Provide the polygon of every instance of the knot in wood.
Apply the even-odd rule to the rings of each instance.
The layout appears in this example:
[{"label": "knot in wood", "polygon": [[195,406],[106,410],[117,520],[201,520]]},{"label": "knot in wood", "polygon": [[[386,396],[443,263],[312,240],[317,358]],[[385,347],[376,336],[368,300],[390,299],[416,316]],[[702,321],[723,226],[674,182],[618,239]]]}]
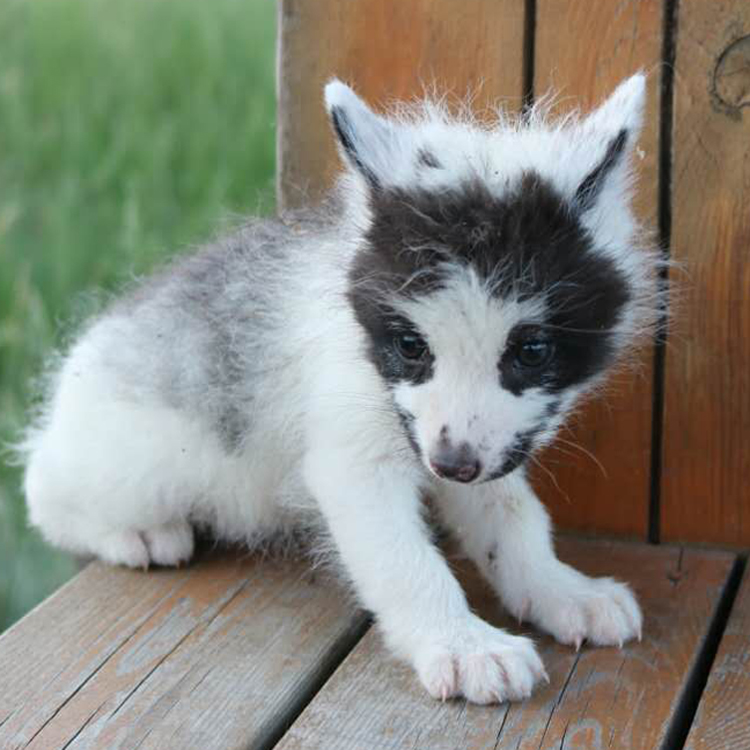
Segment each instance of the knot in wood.
[{"label": "knot in wood", "polygon": [[713,82],[713,94],[724,107],[739,114],[738,110],[744,107],[750,106],[750,34],[736,40],[726,47],[718,58],[714,69]]}]

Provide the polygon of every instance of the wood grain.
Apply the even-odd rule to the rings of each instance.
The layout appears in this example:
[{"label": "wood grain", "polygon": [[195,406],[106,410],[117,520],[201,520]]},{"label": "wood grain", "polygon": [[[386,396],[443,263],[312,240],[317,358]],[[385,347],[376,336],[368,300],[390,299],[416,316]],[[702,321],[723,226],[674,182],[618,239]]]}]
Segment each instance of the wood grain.
[{"label": "wood grain", "polygon": [[[633,371],[615,374],[605,397],[587,405],[541,461],[554,474],[554,482],[543,472],[537,471],[534,479],[557,524],[568,529],[617,533],[646,538],[649,514],[652,413],[653,346],[646,340],[641,359]],[[558,92],[557,113],[579,106],[584,112],[596,106],[625,78],[641,69],[648,71],[648,106],[643,133],[639,145],[644,157],[639,163],[639,186],[635,206],[644,225],[656,229],[658,182],[660,60],[662,47],[663,0],[632,0],[624,2],[537,0],[534,89],[537,97],[551,90]]]},{"label": "wood grain", "polygon": [[701,701],[686,744],[686,750],[740,750],[750,747],[750,577],[746,573],[721,640]]},{"label": "wood grain", "polygon": [[[565,540],[559,545],[562,557],[591,574],[613,574],[632,583],[639,596],[645,612],[644,641],[623,648],[583,649],[578,653],[540,638],[540,647],[552,682],[538,690],[530,701],[507,706],[477,707],[461,701],[437,702],[429,699],[409,669],[398,664],[386,654],[376,632],[371,630],[350,654],[282,739],[278,750],[352,750],[428,748],[434,750],[514,748],[518,749],[563,748],[654,750],[660,748],[690,676],[731,569],[733,558],[730,554],[684,551],[678,548],[644,546],[616,543]],[[460,568],[474,606],[488,621],[508,625],[499,614],[498,605],[468,568]]]},{"label": "wood grain", "polygon": [[519,108],[523,92],[524,3],[517,0],[473,0],[468,4],[461,0],[411,0],[407,2],[384,2],[376,0],[280,0],[280,17],[278,145],[278,189],[280,206],[289,207],[317,199],[330,184],[339,164],[323,105],[322,87],[334,75],[350,83],[376,108],[392,101],[421,96],[435,84],[438,91],[462,98],[471,92],[477,112],[503,98],[511,109]]},{"label": "wood grain", "polygon": [[334,586],[317,582],[302,563],[212,557],[181,571],[133,572],[94,564],[0,638],[0,746],[3,750],[64,748],[193,748],[225,750],[265,747],[361,634],[365,619]]},{"label": "wood grain", "polygon": [[672,256],[686,271],[673,275],[681,299],[666,355],[662,493],[662,526],[664,538],[747,546],[750,542],[750,452],[746,443],[750,425],[750,136],[750,5],[744,0],[723,1],[680,0],[677,30],[673,123]]}]

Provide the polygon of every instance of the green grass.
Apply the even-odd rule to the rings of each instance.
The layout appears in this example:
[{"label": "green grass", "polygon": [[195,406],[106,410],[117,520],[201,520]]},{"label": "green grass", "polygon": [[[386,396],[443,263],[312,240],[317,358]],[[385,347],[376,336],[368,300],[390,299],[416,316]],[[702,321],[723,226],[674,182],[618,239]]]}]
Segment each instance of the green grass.
[{"label": "green grass", "polygon": [[[63,340],[70,321],[80,313],[82,291],[94,288],[114,289],[133,273],[142,273],[169,253],[210,236],[227,216],[272,208],[274,157],[274,70],[275,2],[263,0],[0,0],[0,441],[11,441],[22,427],[32,394],[31,379],[40,372],[45,356]],[[26,524],[17,469],[0,464],[0,631],[73,573],[74,561],[48,547]]]}]

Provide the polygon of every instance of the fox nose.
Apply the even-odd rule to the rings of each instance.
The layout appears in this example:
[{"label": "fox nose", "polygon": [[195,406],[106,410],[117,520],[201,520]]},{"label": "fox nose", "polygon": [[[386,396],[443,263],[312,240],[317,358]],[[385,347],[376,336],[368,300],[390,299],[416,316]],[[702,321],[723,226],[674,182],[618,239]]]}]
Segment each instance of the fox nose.
[{"label": "fox nose", "polygon": [[481,464],[468,444],[464,443],[457,448],[445,446],[440,448],[430,459],[430,465],[435,474],[442,478],[463,483],[468,483],[474,480],[480,474]]}]

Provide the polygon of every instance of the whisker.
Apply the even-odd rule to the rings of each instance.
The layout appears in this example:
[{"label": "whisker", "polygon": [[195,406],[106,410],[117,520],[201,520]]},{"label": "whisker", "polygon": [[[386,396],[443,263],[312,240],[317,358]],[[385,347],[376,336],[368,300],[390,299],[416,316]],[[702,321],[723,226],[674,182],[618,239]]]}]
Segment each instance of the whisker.
[{"label": "whisker", "polygon": [[531,460],[534,464],[536,466],[546,473],[550,478],[556,489],[569,500],[569,498],[560,486],[554,474],[545,466],[542,463],[537,456],[530,452],[525,453],[526,458]]},{"label": "whisker", "polygon": [[602,474],[607,479],[609,479],[609,475],[601,461],[590,451],[579,444],[561,437],[558,435],[555,442],[560,441],[565,444],[580,451],[591,460],[598,467]]}]

